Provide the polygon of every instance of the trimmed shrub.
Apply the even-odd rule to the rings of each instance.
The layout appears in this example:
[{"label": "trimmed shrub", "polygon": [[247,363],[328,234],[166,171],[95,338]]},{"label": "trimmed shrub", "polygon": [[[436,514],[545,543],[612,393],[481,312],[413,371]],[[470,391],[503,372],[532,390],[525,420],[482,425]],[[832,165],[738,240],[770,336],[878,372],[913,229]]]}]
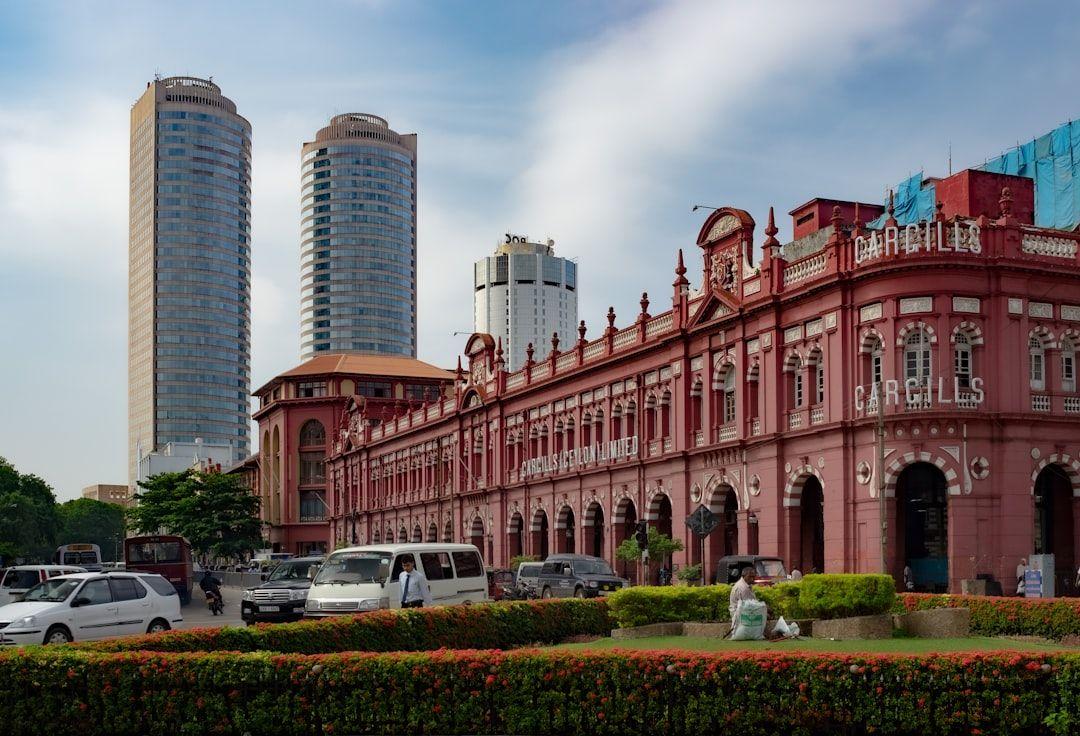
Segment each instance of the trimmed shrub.
[{"label": "trimmed shrub", "polygon": [[895,582],[891,576],[879,574],[808,574],[799,583],[798,605],[804,617],[830,619],[881,614],[891,611],[896,599]]},{"label": "trimmed shrub", "polygon": [[612,627],[605,600],[560,599],[547,601],[502,602],[483,605],[384,610],[312,621],[239,628],[177,630],[158,634],[68,645],[72,647],[98,652],[147,651],[165,652],[260,651],[314,654],[354,651],[372,652],[433,650],[444,648],[509,648],[539,644],[553,644],[576,635],[607,635]]},{"label": "trimmed shrub", "polygon": [[[894,583],[888,575],[806,575],[801,582],[786,582],[771,586],[756,586],[753,592],[766,604],[771,618],[782,616],[788,619],[813,618],[831,619],[852,616],[887,613],[893,608],[895,601]],[[621,590],[608,597],[611,617],[622,628],[668,622],[714,622],[730,620],[728,609],[731,585],[719,584],[702,587],[634,587]]]},{"label": "trimmed shrub", "polygon": [[1080,655],[1012,653],[896,656],[770,654],[766,653],[704,654],[677,652],[442,651],[425,653],[308,655],[123,653],[107,655],[60,646],[0,652],[0,705],[6,733],[40,733],[46,718],[49,736],[184,736],[204,733],[299,736],[388,733],[561,734],[625,734],[649,730],[672,736],[729,733],[853,734],[858,733],[943,735],[965,733],[1073,734],[1080,728]]},{"label": "trimmed shrub", "polygon": [[1060,639],[1068,635],[1080,635],[1080,599],[1045,599],[903,593],[898,596],[901,611],[911,611],[945,607],[957,607],[968,608],[971,612],[971,634],[984,636],[1017,635],[1039,636],[1052,639]]}]

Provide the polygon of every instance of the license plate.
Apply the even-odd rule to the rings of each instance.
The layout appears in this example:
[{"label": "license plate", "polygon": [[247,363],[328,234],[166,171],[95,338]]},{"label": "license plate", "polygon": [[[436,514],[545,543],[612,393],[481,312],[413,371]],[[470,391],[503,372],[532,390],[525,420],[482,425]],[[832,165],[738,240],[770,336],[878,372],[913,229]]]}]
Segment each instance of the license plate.
[{"label": "license plate", "polygon": [[262,605],[258,606],[259,613],[278,612],[280,607],[272,605]]}]

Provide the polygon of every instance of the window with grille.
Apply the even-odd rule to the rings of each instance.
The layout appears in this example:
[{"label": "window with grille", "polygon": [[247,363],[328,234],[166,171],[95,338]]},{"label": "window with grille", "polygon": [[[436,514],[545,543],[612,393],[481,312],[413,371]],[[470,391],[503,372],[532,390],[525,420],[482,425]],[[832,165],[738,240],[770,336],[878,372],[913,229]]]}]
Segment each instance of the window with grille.
[{"label": "window with grille", "polygon": [[299,382],[297,388],[297,395],[301,398],[307,398],[322,397],[327,395],[327,387],[326,382]]},{"label": "window with grille", "polygon": [[1045,390],[1045,354],[1042,343],[1038,338],[1032,336],[1029,341],[1029,376],[1031,389],[1040,390]]},{"label": "window with grille", "polygon": [[954,359],[954,372],[959,387],[965,389],[970,388],[972,370],[971,347],[970,341],[967,335],[963,333],[958,333],[955,338]]},{"label": "window with grille", "polygon": [[916,329],[908,335],[905,341],[905,379],[916,379],[921,385],[931,378],[931,345],[929,336],[924,329]]}]

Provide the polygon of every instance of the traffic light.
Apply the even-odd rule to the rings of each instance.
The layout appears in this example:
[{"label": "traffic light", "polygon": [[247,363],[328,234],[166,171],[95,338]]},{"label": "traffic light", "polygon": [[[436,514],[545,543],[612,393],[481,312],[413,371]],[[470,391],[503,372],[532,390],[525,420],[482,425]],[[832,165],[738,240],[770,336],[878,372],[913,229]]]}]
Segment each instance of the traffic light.
[{"label": "traffic light", "polygon": [[647,525],[644,521],[640,521],[637,525],[635,536],[639,549],[644,550],[648,550],[648,540]]}]

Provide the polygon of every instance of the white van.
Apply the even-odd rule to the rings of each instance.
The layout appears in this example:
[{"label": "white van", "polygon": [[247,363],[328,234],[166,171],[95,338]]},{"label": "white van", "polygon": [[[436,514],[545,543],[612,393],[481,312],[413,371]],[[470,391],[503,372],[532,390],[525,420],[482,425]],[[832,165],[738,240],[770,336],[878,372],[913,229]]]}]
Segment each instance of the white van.
[{"label": "white van", "polygon": [[479,551],[473,544],[417,543],[358,546],[338,550],[329,555],[319,571],[308,593],[305,617],[323,617],[352,612],[400,607],[401,591],[398,579],[402,570],[402,556],[411,556],[429,581],[433,604],[448,605],[485,602],[489,599],[486,574]]},{"label": "white van", "polygon": [[62,575],[87,572],[83,567],[60,565],[20,565],[0,571],[0,606],[19,601],[29,589],[46,580]]}]

